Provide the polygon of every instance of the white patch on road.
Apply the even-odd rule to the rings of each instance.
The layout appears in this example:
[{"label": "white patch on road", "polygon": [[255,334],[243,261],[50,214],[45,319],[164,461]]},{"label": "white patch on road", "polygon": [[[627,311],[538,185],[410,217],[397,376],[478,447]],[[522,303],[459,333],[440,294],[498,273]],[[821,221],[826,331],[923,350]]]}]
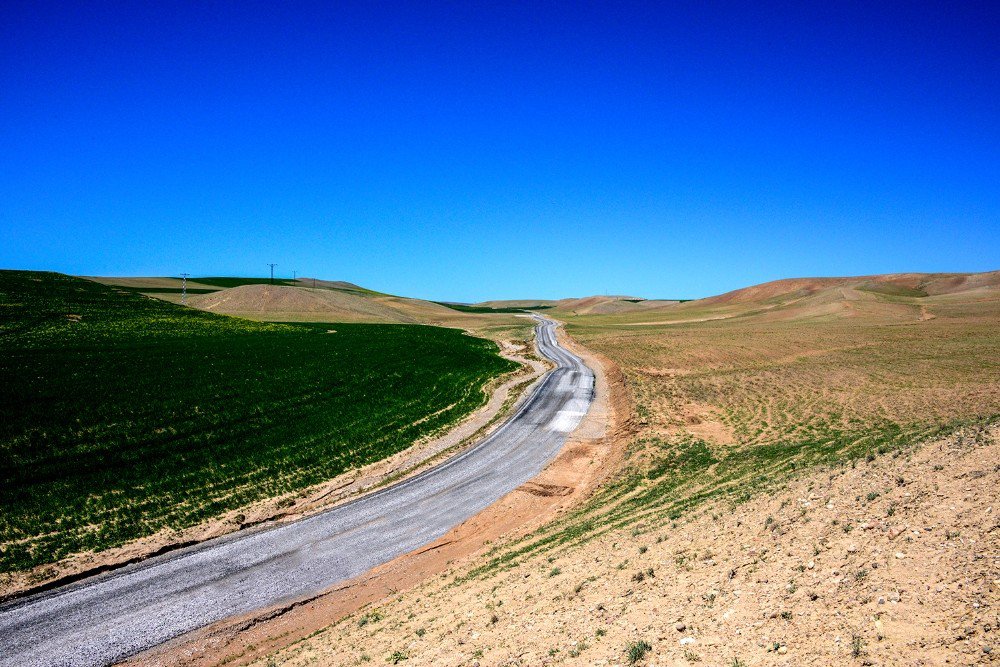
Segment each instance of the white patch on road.
[{"label": "white patch on road", "polygon": [[560,410],[557,414],[549,426],[549,430],[564,433],[568,433],[574,430],[586,414],[586,412],[575,410]]}]

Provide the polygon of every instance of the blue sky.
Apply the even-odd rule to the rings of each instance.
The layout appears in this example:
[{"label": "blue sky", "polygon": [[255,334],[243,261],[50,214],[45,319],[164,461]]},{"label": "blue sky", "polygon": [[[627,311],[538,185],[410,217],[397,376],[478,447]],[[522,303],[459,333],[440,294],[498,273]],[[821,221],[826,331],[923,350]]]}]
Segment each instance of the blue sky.
[{"label": "blue sky", "polygon": [[459,300],[619,293],[651,297],[698,297],[781,277],[917,271],[980,271],[1000,268],[1000,19],[995,3],[544,3],[430,2],[24,3],[14,0],[0,11],[0,266],[103,275],[264,275],[272,261],[278,273],[341,279],[397,294]]}]

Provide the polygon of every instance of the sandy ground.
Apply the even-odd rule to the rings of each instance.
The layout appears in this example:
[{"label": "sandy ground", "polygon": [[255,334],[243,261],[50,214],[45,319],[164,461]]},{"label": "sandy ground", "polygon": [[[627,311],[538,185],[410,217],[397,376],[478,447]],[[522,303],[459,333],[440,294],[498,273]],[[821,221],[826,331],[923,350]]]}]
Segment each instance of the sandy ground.
[{"label": "sandy ground", "polygon": [[413,474],[441,456],[469,445],[476,438],[488,434],[540,378],[547,367],[535,354],[527,355],[522,345],[509,341],[499,341],[502,356],[520,363],[522,369],[486,388],[491,395],[485,405],[454,427],[442,434],[428,438],[393,456],[301,491],[261,501],[184,530],[166,529],[146,538],[104,552],[79,554],[54,564],[42,566],[30,571],[3,575],[0,579],[0,600],[44,590],[176,549],[268,522],[281,523],[295,520],[323,510],[387,483]]},{"label": "sandy ground", "polygon": [[584,350],[561,333],[560,340],[583,358],[596,373],[595,400],[588,415],[571,437],[557,459],[540,475],[506,496],[483,513],[458,526],[440,539],[416,552],[401,557],[312,599],[262,611],[245,617],[223,621],[174,641],[125,663],[129,665],[243,665],[323,628],[352,612],[424,582],[458,562],[465,562],[498,539],[526,533],[557,516],[583,499],[615,468],[620,456],[620,433],[628,429],[628,424],[616,421],[616,414],[626,414],[624,388],[621,375],[610,361]]},{"label": "sandy ground", "polygon": [[512,569],[452,584],[469,567],[459,562],[437,578],[254,663],[258,667],[399,662],[408,665],[629,665],[628,647],[645,641],[649,648],[635,665],[975,665],[996,663],[1000,565],[1000,538],[996,490],[1000,477],[1000,427],[968,429],[902,452],[802,474],[777,492],[737,506],[711,505],[675,524],[644,532],[644,525],[605,535],[584,546],[538,555]]}]

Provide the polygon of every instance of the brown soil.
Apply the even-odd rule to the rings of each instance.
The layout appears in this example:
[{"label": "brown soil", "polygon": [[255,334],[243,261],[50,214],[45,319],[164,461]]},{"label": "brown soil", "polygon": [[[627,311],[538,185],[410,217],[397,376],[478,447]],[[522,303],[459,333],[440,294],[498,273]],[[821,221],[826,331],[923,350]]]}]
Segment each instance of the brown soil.
[{"label": "brown soil", "polygon": [[451,582],[468,571],[464,564],[379,606],[377,616],[348,618],[254,665],[258,667],[382,663],[405,655],[407,665],[626,665],[628,643],[646,641],[651,648],[638,665],[970,665],[991,663],[997,642],[1000,540],[995,504],[1000,456],[1000,429],[969,429],[909,451],[801,475],[780,491],[739,506],[710,505],[679,523],[648,533],[618,530],[579,548],[529,560],[508,571],[468,579],[456,587]]},{"label": "brown soil", "polygon": [[241,665],[294,642],[369,604],[380,602],[422,582],[477,553],[496,540],[530,532],[580,502],[616,468],[620,460],[622,435],[630,429],[629,423],[618,421],[616,415],[628,413],[622,376],[613,362],[579,347],[560,331],[560,340],[585,359],[597,373],[595,400],[589,413],[554,461],[539,475],[433,543],[307,600],[264,610],[243,617],[226,620],[180,638],[122,664],[131,665]]}]

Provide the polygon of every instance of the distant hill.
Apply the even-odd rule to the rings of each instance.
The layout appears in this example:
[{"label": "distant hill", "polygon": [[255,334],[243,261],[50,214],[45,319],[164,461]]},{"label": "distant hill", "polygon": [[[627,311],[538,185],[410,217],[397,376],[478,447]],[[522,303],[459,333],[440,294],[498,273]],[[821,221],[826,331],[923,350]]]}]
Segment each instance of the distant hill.
[{"label": "distant hill", "polygon": [[[847,277],[793,278],[773,281],[698,300],[645,299],[626,295],[602,295],[554,300],[539,299],[495,300],[471,304],[433,302],[390,295],[347,282],[304,278],[271,282],[266,278],[201,277],[187,280],[189,306],[213,312],[270,321],[300,321],[420,323],[469,328],[500,326],[514,322],[518,309],[534,309],[560,319],[600,315],[625,324],[681,323],[734,318],[755,318],[765,321],[864,317],[887,321],[911,321],[915,319],[930,319],[968,303],[979,303],[978,309],[1000,307],[1000,271],[979,273],[909,273]],[[91,278],[96,281],[130,289],[173,302],[179,302],[181,281],[174,278]]]},{"label": "distant hill", "polygon": [[902,297],[924,297],[986,289],[1000,288],[1000,270],[982,273],[909,273],[848,277],[783,279],[739,289],[720,295],[700,300],[700,303],[745,303],[780,298],[810,296],[827,289],[843,289]]},{"label": "distant hill", "polygon": [[[266,321],[317,322],[414,323],[475,329],[489,336],[484,329],[524,323],[513,319],[511,311],[492,313],[488,311],[390,295],[349,282],[305,277],[296,280],[260,278],[222,277],[192,277],[187,280],[187,305],[205,311]],[[177,277],[88,277],[92,281],[111,286],[123,288],[175,303],[181,302],[183,282]]]},{"label": "distant hill", "polygon": [[559,300],[555,307],[555,311],[571,313],[578,315],[609,315],[622,313],[642,311],[675,304],[677,301],[649,300],[627,296],[591,296],[589,297]]},{"label": "distant hill", "polygon": [[330,289],[315,289],[275,285],[244,285],[209,293],[189,297],[188,305],[202,310],[229,315],[258,316],[265,315],[269,318],[299,320],[304,315],[322,315],[334,321],[405,322],[416,321],[411,317],[405,316],[399,311],[368,297],[355,293]]},{"label": "distant hill", "polygon": [[635,325],[678,324],[741,318],[769,322],[863,318],[868,321],[891,323],[930,320],[939,316],[1000,314],[1000,271],[979,273],[914,273],[841,277],[799,278],[779,280],[743,288],[719,295],[687,302],[643,301],[633,305],[596,298],[561,302],[553,312],[566,317],[585,315],[607,315],[610,323]]},{"label": "distant hill", "polygon": [[280,321],[368,322],[375,323],[416,323],[475,328],[491,323],[502,324],[498,318],[511,316],[464,312],[448,306],[428,301],[384,294],[355,285],[338,281],[316,281],[316,288],[311,287],[312,280],[301,281],[306,286],[272,285],[244,285],[211,293],[188,296],[188,306],[212,312],[261,320]]},{"label": "distant hill", "polygon": [[674,300],[649,300],[638,297],[619,295],[597,295],[593,296],[555,300],[499,300],[482,302],[474,305],[481,307],[487,307],[496,309],[511,308],[544,308],[546,313],[554,315],[575,315],[612,314],[645,310],[678,303]]}]

